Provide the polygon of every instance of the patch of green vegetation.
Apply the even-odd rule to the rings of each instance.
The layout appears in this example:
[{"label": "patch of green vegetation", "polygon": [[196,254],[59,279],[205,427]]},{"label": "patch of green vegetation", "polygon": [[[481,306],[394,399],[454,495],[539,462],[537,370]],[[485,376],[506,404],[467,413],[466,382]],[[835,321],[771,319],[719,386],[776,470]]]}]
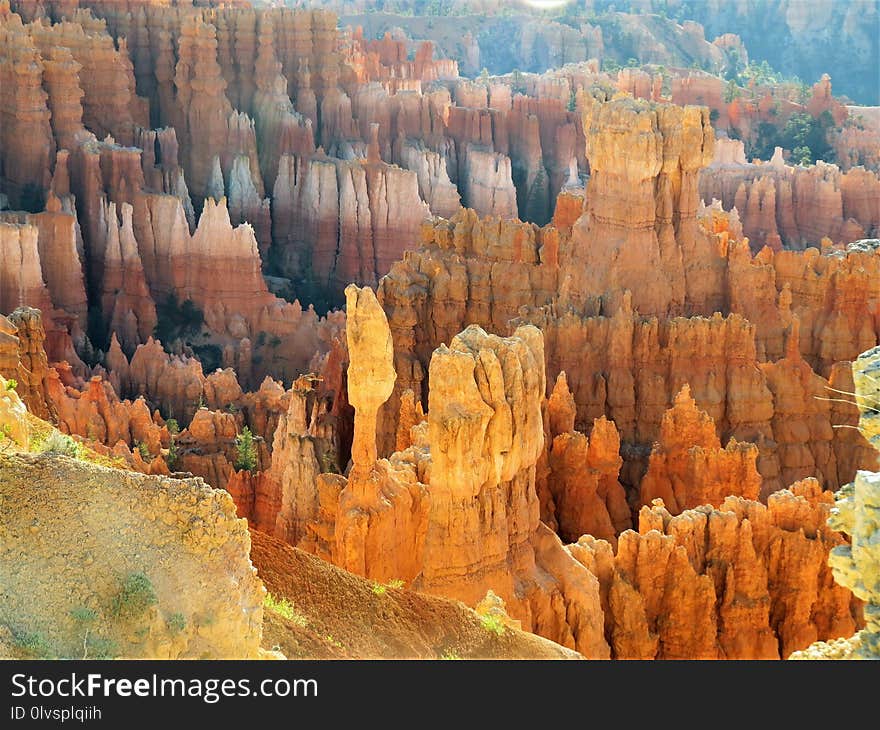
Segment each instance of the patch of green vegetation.
[{"label": "patch of green vegetation", "polygon": [[257,469],[258,457],[253,435],[246,425],[240,434],[236,435],[236,452],[235,469],[240,471],[245,470],[253,474]]},{"label": "patch of green vegetation", "polygon": [[118,648],[116,643],[111,639],[104,637],[91,637],[89,641],[89,646],[90,658],[95,659],[114,659],[118,654]]},{"label": "patch of green vegetation", "polygon": [[83,651],[81,659],[89,659],[90,649],[94,649],[94,639],[91,635],[93,625],[98,617],[98,612],[91,608],[84,606],[80,606],[70,611],[71,618],[73,618],[82,634],[82,645]]},{"label": "patch of green vegetation", "polygon": [[111,613],[117,618],[126,620],[140,616],[158,602],[152,583],[144,573],[131,573],[125,579],[121,590],[113,599],[111,605]]},{"label": "patch of green vegetation", "polygon": [[385,594],[389,588],[397,590],[401,589],[405,586],[405,582],[400,579],[393,579],[383,584],[379,583],[374,583],[372,586],[372,590],[375,595],[380,596],[385,595]]},{"label": "patch of green vegetation", "polygon": [[80,455],[81,445],[70,436],[55,429],[51,433],[42,445],[41,452],[56,455],[64,455],[73,458],[79,458]]},{"label": "patch of green vegetation", "polygon": [[142,459],[146,461],[152,458],[148,447],[146,443],[142,441],[136,441],[135,445]]},{"label": "patch of green vegetation", "polygon": [[834,148],[828,143],[828,133],[835,128],[833,117],[826,109],[816,119],[807,113],[792,114],[781,131],[777,126],[767,122],[762,122],[758,125],[755,143],[749,152],[749,156],[770,160],[776,145],[792,152],[791,159],[792,164],[808,165],[820,160],[833,163],[835,157]]},{"label": "patch of green vegetation", "polygon": [[339,641],[335,639],[332,635],[329,634],[324,636],[324,640],[328,643],[341,650],[344,650],[345,647]]},{"label": "patch of green vegetation", "polygon": [[176,468],[180,457],[179,450],[174,434],[172,434],[166,458],[166,462],[170,470],[174,471]]},{"label": "patch of green vegetation", "polygon": [[729,104],[742,95],[742,89],[737,84],[735,80],[731,79],[726,85],[723,97],[724,102]]},{"label": "patch of green vegetation", "polygon": [[174,435],[178,434],[180,432],[180,428],[177,420],[169,417],[165,423],[166,427],[171,434]]},{"label": "patch of green vegetation", "polygon": [[96,610],[85,606],[81,606],[71,610],[70,613],[71,617],[78,623],[92,623],[98,618],[98,614]]},{"label": "patch of green vegetation", "polygon": [[10,424],[6,423],[0,425],[0,448],[0,452],[4,452],[14,447],[16,442],[12,438],[12,430]]},{"label": "patch of green vegetation", "polygon": [[52,648],[45,636],[39,632],[24,632],[15,636],[15,645],[27,658],[40,659],[50,658],[53,654]]},{"label": "patch of green vegetation", "polygon": [[265,608],[275,613],[292,622],[297,626],[304,627],[308,624],[308,620],[296,611],[293,605],[285,598],[278,599],[271,593],[267,592],[263,602]]},{"label": "patch of green vegetation", "polygon": [[452,650],[448,650],[439,656],[440,660],[460,660],[463,658]]},{"label": "patch of green vegetation", "polygon": [[16,390],[18,384],[17,380],[13,379],[8,379],[5,386],[7,391],[11,391]]},{"label": "patch of green vegetation", "polygon": [[506,630],[506,626],[504,624],[497,616],[491,615],[481,616],[481,624],[484,629],[500,636],[504,634]]},{"label": "patch of green vegetation", "polygon": [[182,632],[186,627],[186,619],[182,612],[177,612],[169,616],[166,621],[166,625],[171,632],[175,634]]}]

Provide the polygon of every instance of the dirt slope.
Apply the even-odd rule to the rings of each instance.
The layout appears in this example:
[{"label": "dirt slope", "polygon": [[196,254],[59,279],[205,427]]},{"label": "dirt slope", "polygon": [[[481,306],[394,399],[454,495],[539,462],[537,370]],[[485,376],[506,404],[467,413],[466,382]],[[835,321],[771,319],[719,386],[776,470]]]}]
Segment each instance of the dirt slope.
[{"label": "dirt slope", "polygon": [[500,633],[485,625],[480,617],[462,603],[386,586],[378,586],[260,532],[251,531],[251,559],[267,590],[278,600],[287,599],[295,612],[291,620],[271,610],[264,611],[263,645],[267,650],[277,646],[289,658],[516,658],[541,659],[580,658],[578,654],[537,636],[509,628]]}]

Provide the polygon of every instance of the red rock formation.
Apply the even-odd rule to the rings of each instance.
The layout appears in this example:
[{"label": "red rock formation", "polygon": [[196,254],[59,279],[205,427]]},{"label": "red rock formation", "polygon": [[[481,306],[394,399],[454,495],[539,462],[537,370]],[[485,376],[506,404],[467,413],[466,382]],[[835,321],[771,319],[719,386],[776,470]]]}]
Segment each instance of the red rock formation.
[{"label": "red rock formation", "polygon": [[19,384],[16,390],[30,412],[41,418],[48,420],[54,416],[54,409],[48,397],[47,386],[49,375],[49,369],[45,346],[46,336],[40,311],[29,307],[20,307],[10,314],[7,321],[14,327],[18,345],[17,360],[17,371],[14,376]]},{"label": "red rock formation", "polygon": [[277,61],[274,49],[274,31],[270,15],[263,14],[260,21],[259,48],[254,74],[255,92],[253,96],[253,114],[255,122],[260,156],[260,166],[263,177],[267,182],[273,182],[277,179],[279,159],[284,154],[307,156],[315,151],[311,120],[295,110],[287,94],[287,83],[281,72],[281,63]]},{"label": "red rock formation", "polygon": [[704,504],[719,506],[726,496],[739,496],[751,500],[757,499],[761,486],[761,477],[756,467],[758,449],[751,443],[738,443],[732,438],[723,449],[711,417],[698,409],[691,395],[689,386],[685,385],[675,397],[673,407],[665,413],[661,423],[659,439],[650,456],[647,471],[640,484],[640,505],[648,505],[660,498],[673,515]]},{"label": "red rock formation", "polygon": [[166,354],[159,343],[150,337],[145,344],[138,346],[129,364],[119,349],[114,357],[115,367],[111,367],[111,375],[119,377],[120,393],[127,395],[144,395],[157,405],[167,417],[175,417],[179,422],[188,423],[200,406],[205,380],[199,360]]},{"label": "red rock formation", "polygon": [[[173,291],[181,302],[190,299],[204,312],[206,326],[221,349],[230,347],[235,369],[249,368],[255,342],[262,358],[243,383],[260,382],[268,373],[290,378],[304,372],[315,353],[323,351],[318,331],[325,326],[312,309],[304,310],[297,303],[291,304],[270,294],[262,275],[260,257],[253,229],[246,224],[233,228],[224,199],[216,203],[210,198],[206,201],[195,233],[190,237],[180,200],[171,196],[150,194],[139,197],[134,219],[135,231],[147,279],[155,299],[162,302]],[[235,278],[224,274],[229,271],[237,271]]]},{"label": "red rock formation", "polygon": [[0,310],[8,312],[22,305],[34,306],[50,315],[53,309],[51,297],[44,281],[38,244],[39,229],[35,225],[27,224],[11,224],[0,221],[0,250],[2,254],[0,268]]},{"label": "red rock formation", "polygon": [[26,207],[33,210],[39,205],[42,190],[48,187],[51,177],[50,167],[55,153],[55,144],[50,123],[50,111],[47,105],[47,94],[42,87],[42,63],[37,48],[18,15],[14,14],[0,24],[0,160],[0,191],[6,194],[14,208]]},{"label": "red rock formation", "polygon": [[124,202],[121,207],[122,223],[118,223],[115,204],[110,202],[105,215],[107,225],[106,248],[104,254],[104,270],[101,282],[101,308],[105,320],[109,325],[109,330],[118,340],[124,350],[132,354],[136,346],[151,336],[157,324],[156,306],[147,285],[143,267],[132,227],[132,207]]},{"label": "red rock formation", "polygon": [[816,480],[805,480],[770,496],[767,506],[739,497],[727,497],[719,507],[702,506],[673,517],[659,501],[639,513],[639,531],[622,533],[615,556],[609,544],[587,535],[567,549],[599,578],[607,639],[615,658],[730,658],[749,659],[785,657],[821,637],[849,636],[858,624],[859,605],[850,592],[835,584],[827,563],[829,551],[845,539],[825,526],[834,500],[830,492],[822,492]]},{"label": "red rock formation", "polygon": [[631,527],[631,518],[625,491],[617,480],[622,461],[620,454],[620,439],[614,424],[603,417],[594,421],[589,438],[574,430],[576,406],[567,386],[564,373],[560,373],[545,409],[546,466],[539,460],[536,488],[541,505],[541,520],[553,528],[564,541],[576,541],[581,535],[588,534],[606,540],[616,546],[617,534]]},{"label": "red rock formation", "polygon": [[168,431],[154,421],[149,408],[142,397],[133,402],[126,400],[120,401],[111,385],[98,376],[92,377],[82,390],[63,384],[57,371],[52,369],[47,380],[47,396],[56,411],[58,428],[67,433],[76,434],[114,448],[120,441],[127,446],[143,449],[142,457],[149,455],[150,459],[160,456],[162,447],[169,443]]},{"label": "red rock formation", "polygon": [[[383,313],[371,293],[363,291],[349,297],[348,338],[355,373],[376,373],[383,387],[375,395],[358,391],[361,374],[349,381],[349,398],[360,412],[356,418],[354,466],[348,478],[324,474],[314,483],[309,475],[299,497],[310,503],[314,521],[302,546],[341,566],[377,580],[403,579],[419,590],[454,597],[475,604],[483,598],[489,585],[505,601],[512,616],[527,628],[592,656],[606,656],[607,648],[595,619],[598,609],[596,586],[563,549],[557,537],[540,523],[534,469],[543,445],[541,403],[545,389],[541,333],[532,327],[519,328],[513,337],[504,340],[472,327],[435,352],[432,361],[427,428],[409,450],[372,463],[377,432],[373,415],[381,397],[391,392],[394,379],[389,332]],[[272,460],[284,458],[276,447]]]},{"label": "red rock formation", "polygon": [[207,189],[214,158],[219,157],[224,174],[229,175],[236,155],[243,154],[248,158],[251,176],[256,180],[255,186],[260,196],[264,188],[259,171],[253,123],[247,116],[234,111],[225,93],[226,83],[217,60],[217,44],[215,27],[198,20],[182,25],[174,81],[180,126],[175,125],[184,155],[184,166],[190,191],[199,201],[208,195]]},{"label": "red rock formation", "polygon": [[418,180],[415,173],[382,162],[375,155],[363,160],[343,161],[319,154],[310,158],[282,157],[274,190],[274,222],[273,237],[286,275],[296,279],[309,270],[316,284],[330,293],[331,301],[338,301],[338,293],[348,282],[375,283],[378,279],[417,237],[417,231],[430,212],[418,193]]},{"label": "red rock formation", "polygon": [[802,249],[810,245],[818,246],[822,238],[828,237],[837,244],[877,235],[880,228],[880,212],[876,204],[880,191],[880,181],[874,173],[857,168],[842,174],[838,167],[821,162],[809,167],[790,167],[777,158],[768,163],[746,163],[740,155],[731,160],[723,147],[722,152],[700,176],[700,194],[707,204],[714,198],[720,200],[725,210],[736,207],[743,224],[743,230],[756,252],[765,244],[778,250],[784,245],[788,248]]},{"label": "red rock formation", "polygon": [[84,125],[100,139],[109,135],[125,147],[133,143],[135,125],[148,126],[148,120],[143,107],[135,93],[135,79],[125,43],[117,50],[111,37],[106,32],[104,22],[97,20],[87,11],[76,11],[70,20],[52,25],[34,27],[32,34],[35,42],[45,56],[51,57],[50,49],[54,47],[68,48],[73,59],[79,65],[78,82],[82,89],[82,120]]}]

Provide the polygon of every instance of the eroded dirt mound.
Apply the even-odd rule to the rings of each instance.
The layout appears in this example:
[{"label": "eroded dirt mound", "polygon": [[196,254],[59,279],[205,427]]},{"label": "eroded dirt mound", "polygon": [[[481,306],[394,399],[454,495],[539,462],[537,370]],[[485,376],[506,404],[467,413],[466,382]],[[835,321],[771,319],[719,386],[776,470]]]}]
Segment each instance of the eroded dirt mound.
[{"label": "eroded dirt mound", "polygon": [[163,658],[256,658],[259,654],[263,590],[248,558],[250,543],[245,521],[237,518],[229,493],[207,487],[201,479],[172,479],[113,469],[65,455],[0,452],[0,655],[24,658],[142,657]]},{"label": "eroded dirt mound", "polygon": [[578,654],[537,636],[500,625],[497,621],[484,619],[460,602],[429,596],[388,585],[374,583],[349,573],[263,533],[252,531],[251,559],[265,586],[281,609],[264,611],[263,644],[265,649],[278,648],[289,658],[515,658],[542,659],[579,658]]}]

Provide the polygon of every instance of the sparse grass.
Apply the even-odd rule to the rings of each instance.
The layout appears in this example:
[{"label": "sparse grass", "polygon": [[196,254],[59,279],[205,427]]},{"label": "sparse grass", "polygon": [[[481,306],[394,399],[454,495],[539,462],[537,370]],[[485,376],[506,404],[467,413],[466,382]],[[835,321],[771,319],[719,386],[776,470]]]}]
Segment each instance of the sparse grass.
[{"label": "sparse grass", "polygon": [[176,612],[169,617],[166,621],[166,625],[171,632],[175,634],[179,633],[185,630],[186,626],[186,619],[182,612]]},{"label": "sparse grass", "polygon": [[142,615],[151,606],[156,604],[158,600],[150,580],[144,573],[132,573],[126,577],[121,590],[114,598],[111,605],[111,612],[117,619],[130,619]]},{"label": "sparse grass", "polygon": [[80,606],[70,611],[71,616],[83,632],[82,646],[83,650],[82,659],[89,659],[89,649],[94,647],[94,639],[90,637],[92,629],[92,624],[98,619],[98,613],[94,609],[84,606]]},{"label": "sparse grass", "polygon": [[463,658],[452,650],[448,650],[442,654],[439,658],[442,660],[460,660]]},{"label": "sparse grass", "polygon": [[398,590],[403,588],[405,584],[404,580],[397,579],[393,579],[383,584],[373,583],[372,590],[375,595],[380,596],[387,594],[387,589],[390,588]]},{"label": "sparse grass", "polygon": [[324,636],[324,640],[328,643],[339,649],[344,651],[344,646],[330,634]]},{"label": "sparse grass", "polygon": [[39,632],[23,632],[15,637],[15,644],[27,658],[41,659],[51,657],[53,653],[50,644],[44,635]]},{"label": "sparse grass", "polygon": [[486,630],[500,636],[505,634],[506,627],[504,624],[498,617],[490,615],[480,616],[482,627]]},{"label": "sparse grass", "polygon": [[67,456],[71,458],[79,458],[79,444],[70,436],[54,430],[45,441],[42,447],[42,453]]},{"label": "sparse grass", "polygon": [[95,659],[113,659],[118,653],[118,648],[116,644],[113,640],[103,637],[92,637],[89,641],[89,648],[91,651],[90,658]]},{"label": "sparse grass", "polygon": [[89,607],[81,606],[70,611],[70,614],[73,619],[79,623],[89,623],[93,622],[97,619],[98,615],[97,611]]},{"label": "sparse grass", "polygon": [[293,605],[285,598],[276,598],[272,593],[267,593],[264,599],[263,604],[265,608],[281,616],[299,627],[303,628],[307,625],[308,621],[305,617],[297,613]]},{"label": "sparse grass", "polygon": [[77,441],[70,436],[62,433],[46,422],[28,413],[27,418],[30,441],[29,452],[55,454],[63,453],[78,460],[111,468],[122,469],[129,469],[125,460],[120,457],[102,455],[91,449],[84,443]]},{"label": "sparse grass", "polygon": [[11,426],[8,424],[2,424],[0,427],[0,453],[4,452],[16,444],[15,443],[11,435]]}]

